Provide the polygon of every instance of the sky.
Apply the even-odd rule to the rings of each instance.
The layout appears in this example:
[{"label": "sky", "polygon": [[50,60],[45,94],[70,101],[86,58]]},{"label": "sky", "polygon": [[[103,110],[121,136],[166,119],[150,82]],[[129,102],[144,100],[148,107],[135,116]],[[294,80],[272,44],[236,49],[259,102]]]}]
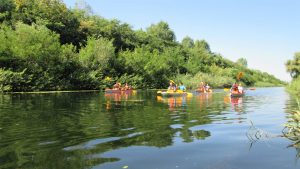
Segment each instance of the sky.
[{"label": "sky", "polygon": [[[133,29],[145,29],[151,25],[162,21],[166,21],[175,33],[177,41],[181,41],[185,36],[189,36],[194,39],[203,39],[208,42],[212,51],[220,54],[224,57],[234,61],[242,57],[247,59],[249,68],[256,69],[269,73],[282,80],[290,81],[291,79],[285,68],[285,62],[293,57],[295,52],[300,51],[300,0],[85,0],[85,2],[91,6],[94,13],[108,19],[117,19],[124,23],[132,25]],[[67,6],[72,8],[75,4],[75,0],[64,0]]]}]

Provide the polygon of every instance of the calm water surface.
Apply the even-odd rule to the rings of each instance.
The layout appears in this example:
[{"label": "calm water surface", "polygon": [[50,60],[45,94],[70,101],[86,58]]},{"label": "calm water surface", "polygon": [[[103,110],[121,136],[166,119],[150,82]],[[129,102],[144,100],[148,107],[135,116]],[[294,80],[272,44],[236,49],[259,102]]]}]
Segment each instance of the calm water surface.
[{"label": "calm water surface", "polygon": [[178,168],[195,169],[252,169],[256,168],[269,169],[300,169],[300,163],[297,157],[299,150],[288,146],[293,143],[285,138],[281,137],[283,125],[287,120],[287,112],[296,107],[292,98],[281,88],[260,88],[254,91],[248,91],[245,97],[231,99],[222,91],[210,94],[195,95],[189,98],[182,97],[170,98],[157,97],[154,91],[141,92],[118,95],[94,92],[90,93],[31,94],[0,95],[0,168],[45,169],[62,169],[66,168],[77,169],[91,168],[98,169],[174,169]]}]

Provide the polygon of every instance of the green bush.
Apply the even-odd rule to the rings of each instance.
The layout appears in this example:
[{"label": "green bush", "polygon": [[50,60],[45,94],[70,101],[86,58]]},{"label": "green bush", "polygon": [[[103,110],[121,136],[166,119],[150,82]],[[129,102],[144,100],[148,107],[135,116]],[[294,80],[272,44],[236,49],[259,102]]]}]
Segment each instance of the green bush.
[{"label": "green bush", "polygon": [[194,89],[198,87],[201,81],[202,82],[208,83],[211,87],[216,88],[227,87],[232,85],[235,81],[233,78],[216,75],[209,74],[205,73],[198,73],[194,76],[190,75],[191,74],[182,75],[178,75],[175,79],[175,80],[177,83],[181,81],[188,89]]},{"label": "green bush", "polygon": [[289,91],[299,96],[300,96],[300,77],[297,78],[291,81],[293,82],[289,83],[291,84],[287,86]]},{"label": "green bush", "polygon": [[92,70],[98,70],[104,71],[112,67],[109,67],[112,65],[115,60],[114,48],[112,42],[108,40],[102,38],[98,39],[93,38],[89,38],[87,42],[87,43],[86,47],[82,48],[79,53],[79,60],[84,66],[89,68]]},{"label": "green bush", "polygon": [[119,81],[122,85],[123,84],[127,83],[135,89],[142,88],[146,87],[144,86],[145,84],[143,82],[143,77],[142,77],[138,75],[131,75],[125,74],[121,76],[118,80],[118,83]]},{"label": "green bush", "polygon": [[125,72],[129,75],[133,75],[137,81],[138,80],[142,78],[143,78],[143,82],[141,83],[137,83],[137,87],[152,88],[159,88],[167,85],[168,81],[168,77],[170,77],[171,76],[173,72],[171,72],[169,64],[170,64],[166,56],[168,56],[167,54],[165,55],[157,51],[150,52],[145,48],[138,48],[133,51],[133,52],[129,51],[121,52],[119,56],[119,60],[124,60],[124,66]]},{"label": "green bush", "polygon": [[[42,66],[55,65],[57,60],[60,55],[61,47],[59,39],[59,35],[51,31],[44,26],[36,25],[28,25],[21,23],[17,23],[15,30],[9,29],[6,30],[6,40],[7,46],[9,46],[6,50],[10,51],[12,56],[10,57],[14,57],[26,60],[27,64],[37,63]],[[31,65],[26,65],[29,66]]]},{"label": "green bush", "polygon": [[0,92],[4,92],[21,91],[28,91],[29,88],[26,86],[30,83],[31,79],[31,76],[26,75],[25,70],[26,72],[26,69],[21,72],[14,72],[10,70],[8,70],[0,69]]}]

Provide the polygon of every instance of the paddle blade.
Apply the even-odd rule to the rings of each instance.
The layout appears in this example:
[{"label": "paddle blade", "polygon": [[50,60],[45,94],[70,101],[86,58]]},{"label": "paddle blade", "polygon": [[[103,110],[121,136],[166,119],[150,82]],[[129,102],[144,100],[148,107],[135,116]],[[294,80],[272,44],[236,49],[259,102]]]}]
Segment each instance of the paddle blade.
[{"label": "paddle blade", "polygon": [[237,76],[237,80],[238,80],[243,76],[243,72],[239,72]]}]

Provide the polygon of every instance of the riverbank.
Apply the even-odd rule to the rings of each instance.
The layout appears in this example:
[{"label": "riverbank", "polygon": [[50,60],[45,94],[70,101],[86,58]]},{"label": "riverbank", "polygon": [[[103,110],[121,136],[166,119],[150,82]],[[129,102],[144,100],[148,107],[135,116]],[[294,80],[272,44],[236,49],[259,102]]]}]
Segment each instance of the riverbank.
[{"label": "riverbank", "polygon": [[[63,91],[58,90],[56,91],[44,91],[20,92],[2,92],[2,94],[44,94],[61,93],[77,93],[94,92],[105,92],[105,90],[61,90]],[[251,88],[255,90],[261,88],[269,88],[284,87],[282,86],[249,86],[245,86],[244,89],[247,90]],[[156,89],[135,89],[133,90],[142,91],[157,91],[168,90],[165,88],[158,88]],[[215,90],[220,91],[228,90],[230,88],[212,88],[215,92]],[[188,91],[193,91],[197,89],[195,89],[188,89]],[[1,91],[0,93],[1,95]]]},{"label": "riverbank", "polygon": [[68,91],[41,91],[25,92],[4,92],[4,94],[41,94],[56,93],[77,93],[92,92],[99,92],[99,90],[70,90]]}]

